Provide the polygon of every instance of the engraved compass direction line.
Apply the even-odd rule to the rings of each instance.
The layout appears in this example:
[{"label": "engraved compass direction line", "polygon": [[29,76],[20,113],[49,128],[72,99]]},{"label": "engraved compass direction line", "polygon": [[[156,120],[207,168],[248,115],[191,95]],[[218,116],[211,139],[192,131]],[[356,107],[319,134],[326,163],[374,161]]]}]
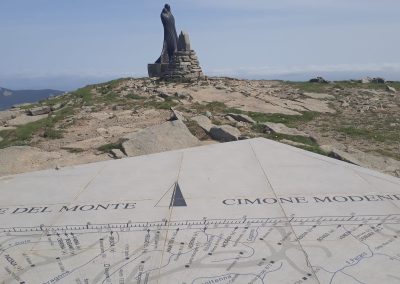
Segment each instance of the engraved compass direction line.
[{"label": "engraved compass direction line", "polygon": [[154,230],[176,230],[176,228],[187,229],[201,229],[208,225],[225,225],[219,228],[243,227],[273,227],[300,226],[324,226],[347,225],[358,225],[362,224],[369,225],[400,224],[400,213],[393,215],[364,215],[354,216],[350,220],[349,216],[323,216],[301,217],[292,217],[288,218],[284,217],[276,218],[247,218],[245,223],[242,219],[212,219],[168,221],[141,222],[119,223],[95,224],[78,225],[48,226],[18,227],[0,228],[0,233],[10,234],[42,234],[44,230],[48,234],[52,234],[69,232],[84,233],[96,233],[107,232],[111,230],[123,232]]}]

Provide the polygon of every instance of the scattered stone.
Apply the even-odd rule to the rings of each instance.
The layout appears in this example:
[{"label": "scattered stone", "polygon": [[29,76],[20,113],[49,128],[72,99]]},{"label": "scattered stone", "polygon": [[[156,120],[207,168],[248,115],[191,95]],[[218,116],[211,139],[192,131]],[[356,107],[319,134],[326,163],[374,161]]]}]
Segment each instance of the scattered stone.
[{"label": "scattered stone", "polygon": [[252,118],[247,115],[243,114],[240,114],[230,113],[226,115],[229,116],[233,118],[235,120],[239,122],[244,122],[254,124],[256,123]]},{"label": "scattered stone", "polygon": [[0,131],[7,130],[13,130],[17,128],[13,126],[9,126],[7,125],[5,126],[0,126]]},{"label": "scattered stone", "polygon": [[307,92],[302,94],[304,95],[311,98],[318,99],[334,99],[335,97],[331,95],[322,93],[309,93]]},{"label": "scattered stone", "polygon": [[188,93],[184,92],[175,92],[174,96],[180,99],[185,99],[190,101],[194,98]]},{"label": "scattered stone", "polygon": [[192,117],[191,120],[196,122],[202,129],[208,133],[210,133],[211,128],[214,126],[211,121],[208,117],[203,115],[199,115],[199,116]]},{"label": "scattered stone", "polygon": [[121,159],[125,157],[126,157],[124,153],[119,149],[113,149],[109,152],[112,154],[113,158],[117,159]]},{"label": "scattered stone", "polygon": [[51,108],[48,106],[43,106],[34,108],[28,110],[28,114],[30,114],[32,116],[36,116],[50,113],[51,112]]},{"label": "scattered stone", "polygon": [[344,101],[341,106],[344,107],[349,107],[349,103],[346,101]]},{"label": "scattered stone", "polygon": [[183,114],[171,107],[171,115],[169,120],[172,121],[176,120],[180,120],[184,122],[188,120],[183,116]]},{"label": "scattered stone", "polygon": [[156,91],[159,97],[163,98],[164,99],[170,98],[174,97],[174,95],[170,93],[169,93],[165,90],[161,89],[157,89]]},{"label": "scattered stone", "polygon": [[294,128],[290,128],[285,125],[281,123],[276,123],[268,122],[263,124],[265,127],[265,132],[268,133],[276,133],[285,135],[300,136],[306,137],[310,137],[311,136],[307,134]]},{"label": "scattered stone", "polygon": [[55,111],[60,109],[63,108],[64,105],[62,103],[58,103],[56,104],[51,107],[51,111]]},{"label": "scattered stone", "polygon": [[313,78],[308,81],[311,83],[328,83],[330,82],[326,80],[322,77],[315,77],[317,78]]},{"label": "scattered stone", "polygon": [[386,88],[387,91],[392,93],[396,93],[397,91],[395,88],[387,85]]},{"label": "scattered stone", "polygon": [[240,135],[241,135],[240,131],[236,128],[229,125],[223,125],[219,126],[213,126],[210,130],[210,134],[213,139],[222,142],[226,142],[235,141],[239,140]]},{"label": "scattered stone", "polygon": [[210,111],[206,111],[205,114],[206,117],[210,119],[212,118],[212,113]]},{"label": "scattered stone", "polygon": [[101,120],[105,120],[110,119],[114,117],[114,114],[112,113],[103,112],[99,112],[97,113],[91,113],[90,116],[96,119]]},{"label": "scattered stone", "polygon": [[200,142],[196,137],[192,135],[184,123],[179,120],[174,120],[176,121],[167,122],[160,125],[153,126],[134,133],[128,134],[124,138],[128,140],[122,143],[124,152],[129,156],[134,156],[143,155],[167,151],[199,146]]}]

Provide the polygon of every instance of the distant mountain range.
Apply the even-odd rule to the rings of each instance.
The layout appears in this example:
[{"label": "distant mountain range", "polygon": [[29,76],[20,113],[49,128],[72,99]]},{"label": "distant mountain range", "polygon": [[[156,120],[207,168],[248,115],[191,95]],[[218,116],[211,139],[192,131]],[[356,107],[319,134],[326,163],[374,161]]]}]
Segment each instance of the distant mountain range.
[{"label": "distant mountain range", "polygon": [[25,103],[32,103],[49,98],[49,97],[54,96],[60,95],[64,93],[63,91],[49,89],[37,90],[12,90],[0,87],[0,110],[11,108],[13,105]]}]

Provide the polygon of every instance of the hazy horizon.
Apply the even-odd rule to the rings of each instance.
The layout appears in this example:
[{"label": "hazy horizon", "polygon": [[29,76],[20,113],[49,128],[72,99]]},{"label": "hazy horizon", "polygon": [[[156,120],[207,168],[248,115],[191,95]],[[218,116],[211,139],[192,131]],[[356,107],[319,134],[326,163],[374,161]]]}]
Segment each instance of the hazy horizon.
[{"label": "hazy horizon", "polygon": [[[304,81],[316,76],[322,76],[329,80],[359,79],[366,76],[383,77],[389,80],[400,80],[400,60],[398,56],[399,39],[396,35],[400,27],[400,20],[397,12],[400,8],[400,2],[393,0],[329,0],[267,1],[263,0],[241,1],[237,0],[201,1],[174,0],[169,2],[176,20],[177,31],[184,30],[189,33],[193,47],[196,51],[205,74],[211,76],[225,76],[249,79],[272,79]],[[147,64],[155,61],[161,52],[163,36],[163,29],[159,16],[165,1],[93,0],[82,1],[76,0],[65,1],[55,0],[1,0],[0,8],[3,13],[0,19],[0,36],[3,43],[0,47],[1,60],[0,71],[0,87],[14,89],[37,89],[48,88],[64,90],[72,90],[82,86],[122,77],[147,77]]]}]

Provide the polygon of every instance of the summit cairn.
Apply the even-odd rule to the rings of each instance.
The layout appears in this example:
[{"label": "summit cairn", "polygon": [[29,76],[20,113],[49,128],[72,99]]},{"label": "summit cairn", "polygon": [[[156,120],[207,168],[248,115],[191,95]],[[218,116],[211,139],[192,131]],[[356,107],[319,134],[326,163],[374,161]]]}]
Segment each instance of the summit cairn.
[{"label": "summit cairn", "polygon": [[165,78],[176,79],[193,79],[204,78],[202,70],[199,64],[198,58],[195,51],[190,49],[191,47],[188,33],[182,31],[179,36],[178,43],[178,51],[172,56],[172,62],[168,66],[168,71],[161,76]]},{"label": "summit cairn", "polygon": [[148,64],[148,71],[149,77],[156,77],[181,81],[201,79],[204,78],[196,53],[191,47],[188,33],[182,31],[179,37],[177,35],[175,25],[175,20],[172,14],[170,5],[166,4],[161,14],[161,18],[164,29],[164,36],[163,47],[161,55],[154,64]]}]

